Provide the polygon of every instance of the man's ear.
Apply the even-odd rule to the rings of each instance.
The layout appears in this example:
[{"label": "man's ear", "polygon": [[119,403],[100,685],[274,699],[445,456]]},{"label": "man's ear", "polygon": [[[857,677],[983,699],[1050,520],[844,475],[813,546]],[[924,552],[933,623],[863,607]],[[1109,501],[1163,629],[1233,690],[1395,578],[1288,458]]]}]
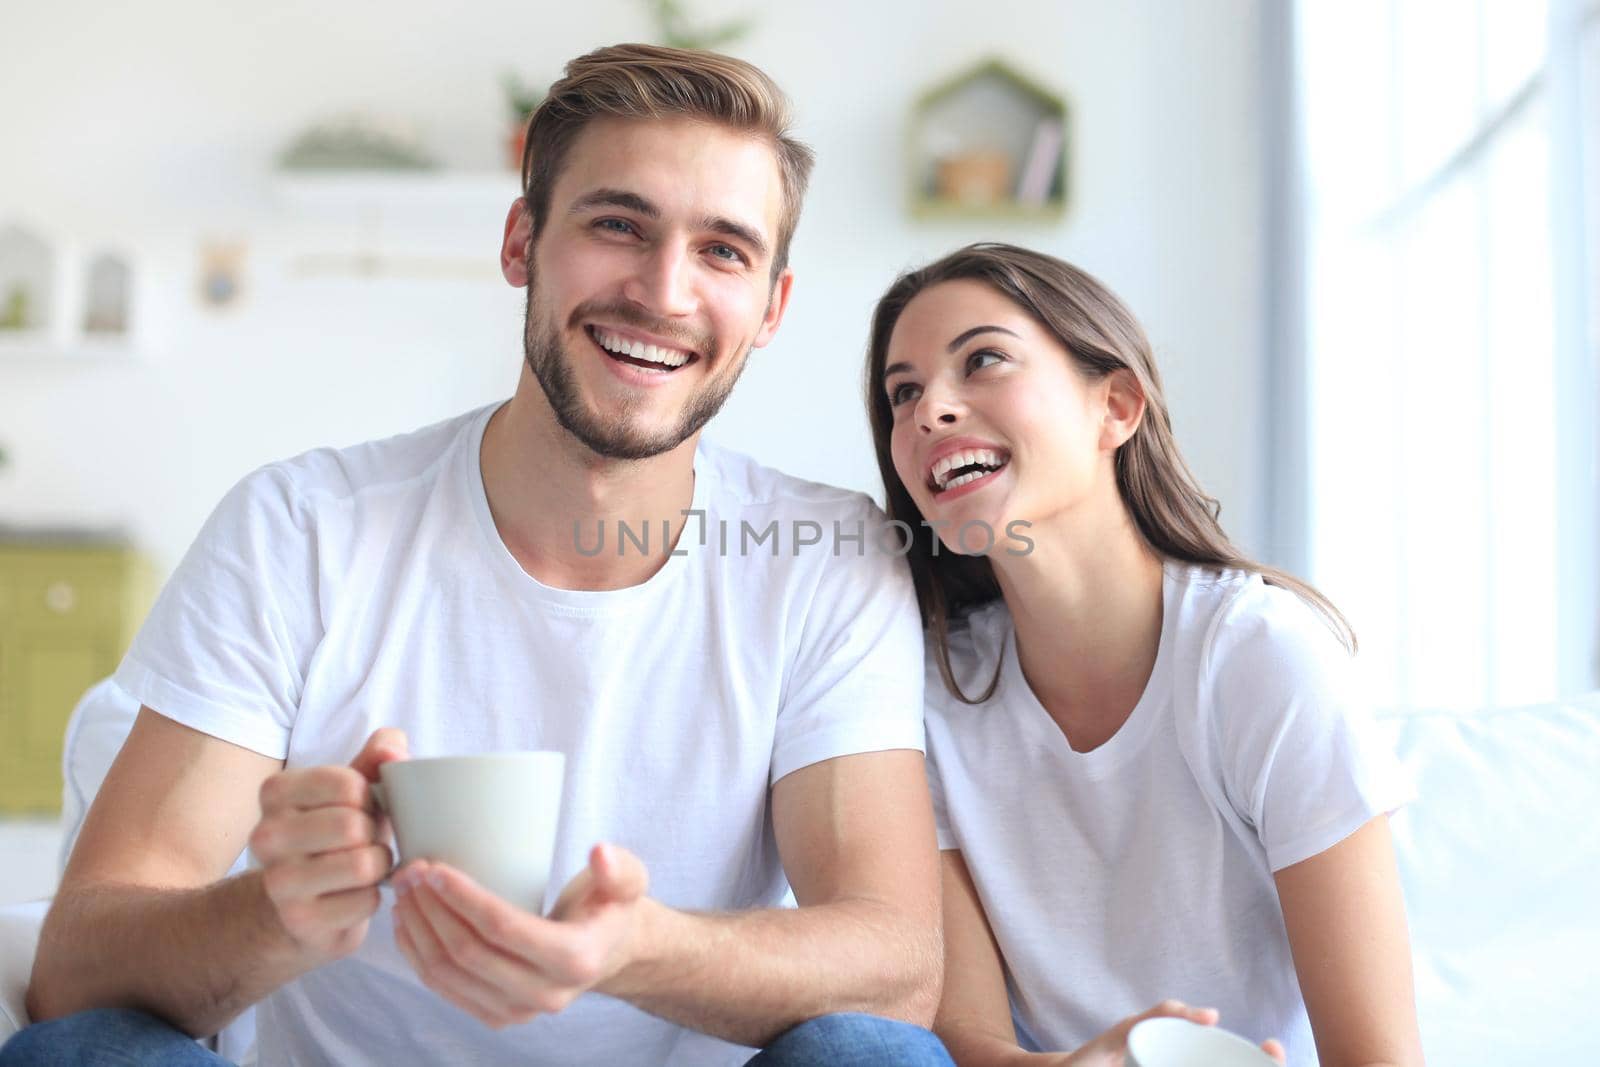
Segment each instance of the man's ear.
[{"label": "man's ear", "polygon": [[1146,398],[1136,376],[1126,367],[1112,372],[1104,379],[1105,409],[1100,446],[1103,451],[1115,451],[1137,431],[1146,410]]},{"label": "man's ear", "polygon": [[773,285],[769,300],[760,329],[753,343],[753,348],[765,347],[776,333],[787,307],[792,291],[794,273],[791,268],[786,267]]},{"label": "man's ear", "polygon": [[531,232],[532,220],[531,213],[525,200],[519,197],[510,208],[505,224],[500,260],[503,275],[510,285],[520,288],[526,287],[529,279],[528,257],[532,236]]}]

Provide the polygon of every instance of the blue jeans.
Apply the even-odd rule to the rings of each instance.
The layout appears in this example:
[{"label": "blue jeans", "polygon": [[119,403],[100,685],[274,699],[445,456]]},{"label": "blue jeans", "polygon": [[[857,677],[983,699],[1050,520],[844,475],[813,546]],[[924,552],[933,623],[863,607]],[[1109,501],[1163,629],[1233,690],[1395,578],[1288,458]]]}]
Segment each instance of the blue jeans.
[{"label": "blue jeans", "polygon": [[801,1024],[786,1032],[747,1063],[746,1067],[954,1067],[953,1062],[939,1039],[931,1032],[915,1025],[866,1014],[841,1013],[823,1016]]},{"label": "blue jeans", "polygon": [[[0,1067],[135,1067],[140,1064],[167,1067],[215,1067],[227,1062],[165,1022],[141,1012],[124,1009],[97,1009],[30,1026],[0,1048]],[[746,1067],[954,1067],[941,1042],[930,1032],[914,1025],[864,1014],[834,1014],[807,1021],[782,1035],[749,1062]]]},{"label": "blue jeans", "polygon": [[174,1067],[214,1067],[228,1063],[165,1021],[136,1010],[104,1008],[90,1010],[30,1026],[0,1047],[0,1067],[136,1067],[140,1065],[170,1065]]}]

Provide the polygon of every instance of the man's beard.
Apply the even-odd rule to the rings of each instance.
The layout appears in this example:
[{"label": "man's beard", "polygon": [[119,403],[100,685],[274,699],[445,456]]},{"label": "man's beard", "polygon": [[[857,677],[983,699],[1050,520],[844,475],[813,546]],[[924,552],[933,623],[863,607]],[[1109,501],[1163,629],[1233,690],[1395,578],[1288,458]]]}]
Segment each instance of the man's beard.
[{"label": "man's beard", "polygon": [[[530,271],[524,334],[525,360],[541,386],[559,424],[598,456],[622,460],[643,460],[673,450],[698,431],[722,408],[742,371],[749,350],[740,355],[738,367],[723,381],[709,381],[689,402],[675,427],[652,435],[635,430],[631,424],[641,405],[639,397],[628,397],[616,414],[606,417],[586,411],[576,386],[569,354],[564,350],[559,329],[535,307],[535,283]],[[597,317],[623,325],[630,325],[660,337],[680,340],[683,332],[651,321],[629,305],[585,303],[576,308],[568,324],[579,328],[584,320]],[[705,336],[688,345],[703,361],[717,347],[715,338]]]}]

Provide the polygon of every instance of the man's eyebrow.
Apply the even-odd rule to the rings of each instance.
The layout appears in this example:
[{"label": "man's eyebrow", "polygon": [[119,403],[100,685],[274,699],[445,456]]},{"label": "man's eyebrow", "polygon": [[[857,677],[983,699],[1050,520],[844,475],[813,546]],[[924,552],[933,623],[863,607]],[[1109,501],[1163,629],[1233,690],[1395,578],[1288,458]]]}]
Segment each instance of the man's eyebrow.
[{"label": "man's eyebrow", "polygon": [[573,202],[569,210],[569,214],[577,214],[599,207],[615,207],[625,209],[654,220],[660,217],[660,211],[655,204],[639,195],[625,190],[606,188],[600,188],[583,195]]},{"label": "man's eyebrow", "polygon": [[701,228],[713,232],[722,234],[744,242],[756,253],[758,258],[766,258],[769,251],[767,243],[758,230],[754,227],[736,220],[721,216],[709,216],[701,221]]},{"label": "man's eyebrow", "polygon": [[975,336],[988,332],[996,332],[1006,334],[1013,337],[1019,336],[1013,331],[997,325],[981,325],[967,330],[955,337],[947,346],[947,352],[954,353],[964,344]]}]

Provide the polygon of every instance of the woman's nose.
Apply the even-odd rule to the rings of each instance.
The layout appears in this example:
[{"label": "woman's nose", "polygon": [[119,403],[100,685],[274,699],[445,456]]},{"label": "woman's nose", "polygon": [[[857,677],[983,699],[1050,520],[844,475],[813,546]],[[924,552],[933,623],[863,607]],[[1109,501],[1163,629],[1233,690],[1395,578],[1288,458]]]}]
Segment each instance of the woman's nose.
[{"label": "woman's nose", "polygon": [[930,433],[940,426],[949,426],[957,423],[961,415],[961,408],[957,400],[943,390],[924,392],[919,402],[916,414],[919,427],[925,433]]}]

